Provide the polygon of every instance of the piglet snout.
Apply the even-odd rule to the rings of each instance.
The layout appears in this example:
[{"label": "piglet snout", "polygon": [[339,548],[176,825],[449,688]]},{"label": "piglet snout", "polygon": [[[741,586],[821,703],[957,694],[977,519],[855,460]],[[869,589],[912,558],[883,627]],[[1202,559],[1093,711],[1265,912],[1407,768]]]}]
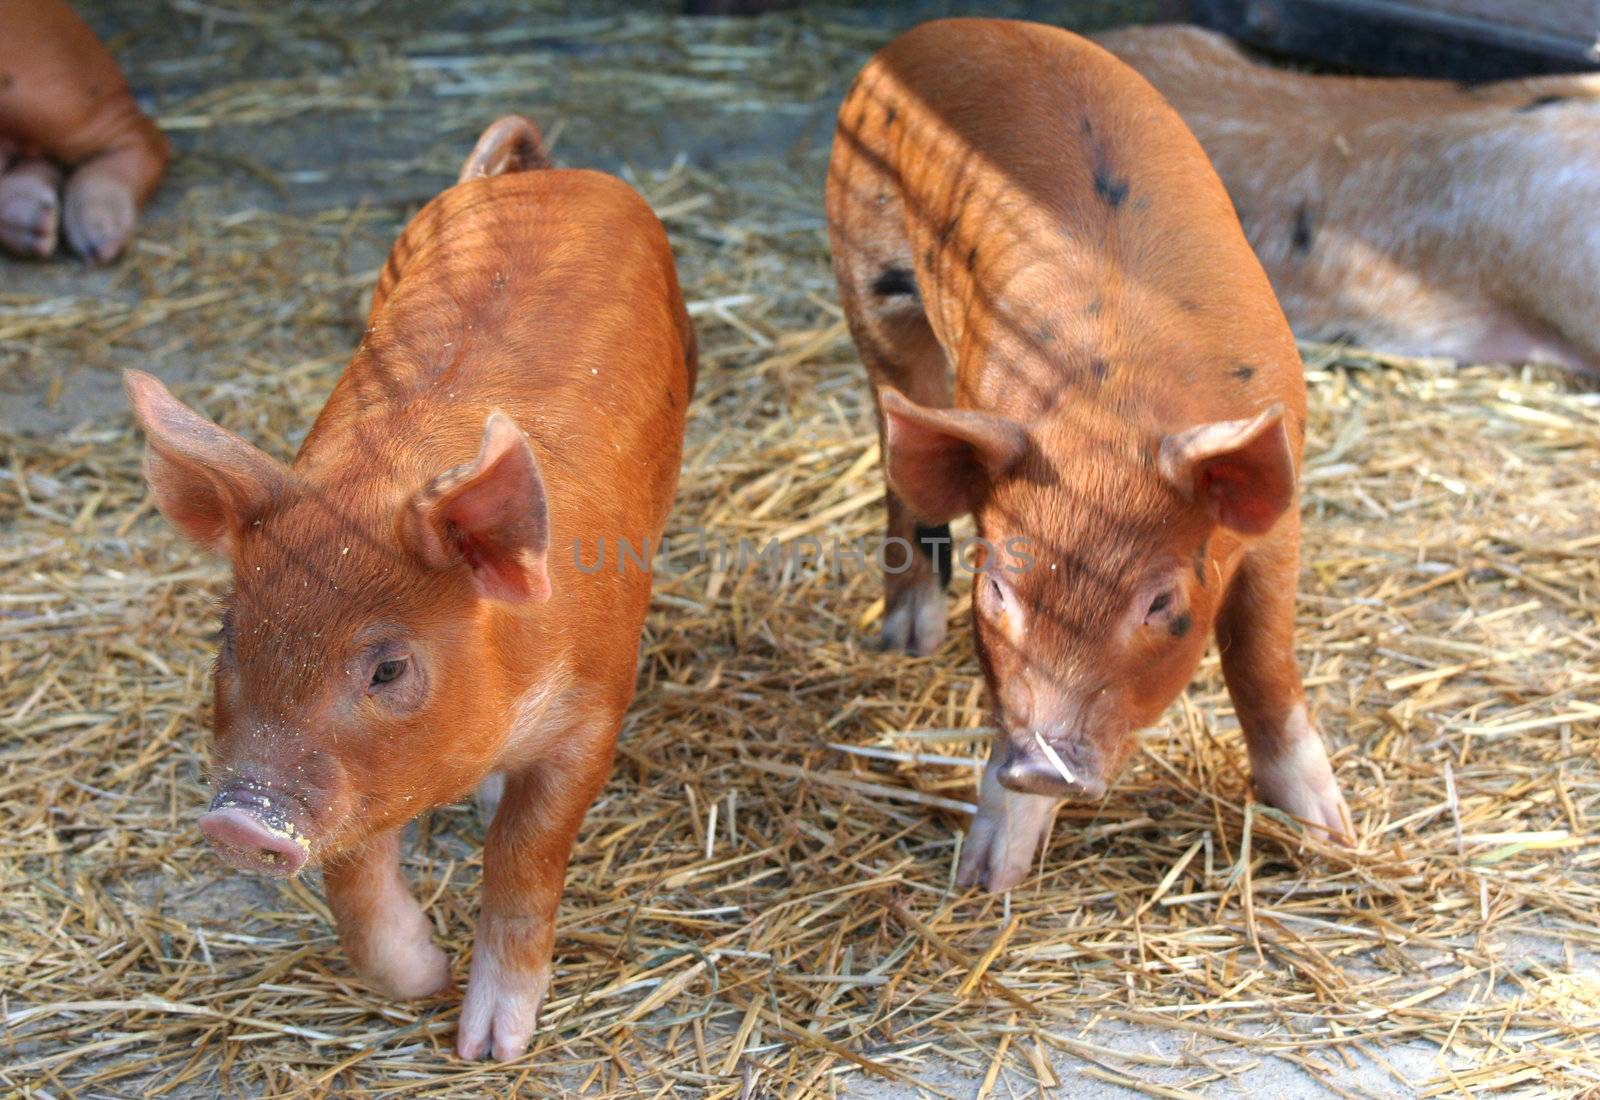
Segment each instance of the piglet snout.
[{"label": "piglet snout", "polygon": [[1002,787],[1018,792],[1084,801],[1095,801],[1103,797],[1107,786],[1098,763],[1087,758],[1094,755],[1079,739],[1065,746],[1053,743],[1038,733],[1030,732],[1022,735],[1021,744],[1015,738],[1007,740],[1006,755],[997,774]]},{"label": "piglet snout", "polygon": [[254,787],[229,787],[216,794],[209,811],[199,819],[200,828],[222,860],[235,868],[281,878],[290,878],[302,869],[309,857],[309,845],[298,822],[298,815],[281,799]]}]

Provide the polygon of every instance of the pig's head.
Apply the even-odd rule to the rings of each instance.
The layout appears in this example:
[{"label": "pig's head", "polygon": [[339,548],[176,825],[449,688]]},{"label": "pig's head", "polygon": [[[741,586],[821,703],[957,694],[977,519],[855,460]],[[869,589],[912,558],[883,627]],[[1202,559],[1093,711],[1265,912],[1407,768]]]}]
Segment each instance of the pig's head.
[{"label": "pig's head", "polygon": [[234,582],[224,601],[221,647],[214,668],[215,724],[212,804],[199,823],[221,857],[241,868],[284,877],[466,792],[489,769],[508,727],[506,684],[517,656],[499,653],[488,625],[495,615],[524,613],[548,597],[548,516],[539,467],[523,433],[502,413],[489,414],[475,458],[467,444],[458,466],[424,471],[366,450],[294,471],[180,403],[152,376],[128,371],[124,385],[147,438],[145,472],[156,505],[190,540],[231,560]]},{"label": "pig's head", "polygon": [[936,522],[973,512],[980,539],[994,548],[974,577],[973,607],[977,648],[1004,739],[1000,783],[1014,790],[1087,800],[1100,798],[1132,753],[1137,730],[1152,723],[1189,682],[1206,645],[1222,594],[1244,540],[1270,530],[1295,497],[1295,464],[1280,405],[1251,418],[1201,424],[1173,433],[1140,435],[1116,419],[1089,409],[1071,423],[1026,424],[979,411],[924,408],[887,388],[879,393],[885,422],[887,480],[922,518]]}]

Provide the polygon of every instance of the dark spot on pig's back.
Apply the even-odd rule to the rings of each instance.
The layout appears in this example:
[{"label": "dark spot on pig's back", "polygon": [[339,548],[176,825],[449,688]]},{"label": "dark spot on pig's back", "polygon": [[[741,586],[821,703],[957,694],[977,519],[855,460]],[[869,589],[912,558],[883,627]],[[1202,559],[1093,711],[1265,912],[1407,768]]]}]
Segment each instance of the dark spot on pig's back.
[{"label": "dark spot on pig's back", "polygon": [[1302,203],[1296,209],[1293,222],[1291,240],[1292,245],[1295,251],[1303,255],[1309,252],[1314,240],[1314,230],[1309,209],[1306,204]]},{"label": "dark spot on pig's back", "polygon": [[871,289],[876,296],[883,298],[906,296],[916,297],[919,291],[911,270],[897,266],[892,266],[884,269],[872,282]]},{"label": "dark spot on pig's back", "polygon": [[1129,181],[1125,178],[1119,178],[1114,175],[1109,167],[1103,164],[1097,164],[1094,169],[1093,182],[1095,194],[1113,210],[1119,209],[1127,197],[1129,190]]},{"label": "dark spot on pig's back", "polygon": [[1232,376],[1237,380],[1242,382],[1246,382],[1252,379],[1256,372],[1256,368],[1249,365],[1241,364],[1234,367],[1231,371]]},{"label": "dark spot on pig's back", "polygon": [[1104,382],[1111,372],[1111,365],[1104,357],[1095,356],[1090,361],[1089,368],[1092,376],[1096,382]]}]

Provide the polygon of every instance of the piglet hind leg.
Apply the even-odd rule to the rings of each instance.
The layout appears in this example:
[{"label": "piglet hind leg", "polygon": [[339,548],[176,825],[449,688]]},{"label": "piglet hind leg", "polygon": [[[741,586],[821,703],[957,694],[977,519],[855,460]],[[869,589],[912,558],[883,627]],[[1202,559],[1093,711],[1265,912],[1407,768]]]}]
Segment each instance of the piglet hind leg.
[{"label": "piglet hind leg", "polygon": [[58,239],[61,173],[50,161],[40,158],[23,157],[5,167],[0,173],[0,246],[17,255],[41,258],[50,256],[55,250]]},{"label": "piglet hind leg", "polygon": [[68,244],[75,253],[91,263],[108,263],[125,249],[136,225],[141,196],[149,169],[147,162],[150,155],[145,149],[129,147],[105,153],[77,166],[65,184],[62,229]]},{"label": "piglet hind leg", "polygon": [[545,761],[530,770],[506,773],[502,796],[485,842],[482,908],[475,936],[468,986],[459,1021],[457,1048],[460,1057],[473,1061],[487,1054],[500,1061],[514,1059],[524,1053],[536,1029],[551,977],[556,917],[571,849],[582,819],[607,777],[617,723],[612,723],[604,748],[574,740],[568,762]]},{"label": "piglet hind leg", "polygon": [[1234,580],[1217,621],[1217,635],[1225,679],[1243,730],[1257,792],[1261,800],[1295,817],[1325,837],[1348,845],[1356,842],[1352,818],[1331,767],[1321,735],[1309,719],[1299,672],[1294,655],[1294,610],[1298,531],[1280,533],[1248,554]]},{"label": "piglet hind leg", "polygon": [[1008,790],[999,783],[998,775],[1005,751],[997,741],[981,780],[979,807],[970,831],[964,842],[957,872],[957,884],[967,886],[981,882],[991,891],[1002,892],[1014,888],[1028,876],[1034,860],[1050,831],[1058,800],[1052,797]]},{"label": "piglet hind leg", "polygon": [[[946,591],[952,575],[953,549],[949,525],[923,523],[911,508],[886,482],[885,491],[886,520],[885,541],[880,557],[885,569],[885,607],[878,648],[924,656],[934,653],[948,633],[948,607]],[[877,320],[871,336],[864,333],[858,343],[873,384],[886,382],[917,403],[944,409],[952,404],[947,366],[931,330],[921,313],[906,312]]]},{"label": "piglet hind leg", "polygon": [[399,831],[388,831],[373,838],[358,849],[328,862],[323,869],[325,891],[335,918],[341,943],[357,972],[371,985],[388,995],[404,999],[427,997],[447,990],[452,985],[447,955],[431,941],[432,927],[399,871]]}]

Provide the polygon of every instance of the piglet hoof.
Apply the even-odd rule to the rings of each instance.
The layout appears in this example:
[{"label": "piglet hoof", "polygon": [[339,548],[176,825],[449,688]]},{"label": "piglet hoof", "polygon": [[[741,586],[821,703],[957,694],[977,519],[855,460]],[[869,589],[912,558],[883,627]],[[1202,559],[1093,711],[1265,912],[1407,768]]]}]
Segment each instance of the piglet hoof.
[{"label": "piglet hoof", "polygon": [[945,638],[947,631],[947,603],[945,594],[934,577],[930,576],[910,586],[898,589],[892,588],[886,593],[886,611],[878,642],[881,651],[902,651],[915,656],[931,655]]},{"label": "piglet hoof", "polygon": [[57,177],[54,167],[38,163],[25,162],[0,178],[0,246],[17,255],[41,258],[51,256],[57,245],[60,204],[56,189]]},{"label": "piglet hoof", "polygon": [[418,1000],[444,993],[452,988],[449,959],[445,952],[431,941],[431,925],[419,908],[411,912],[395,913],[373,931],[364,945],[350,944],[360,974],[373,988],[396,1000]]},{"label": "piglet hoof", "polygon": [[981,883],[991,892],[1005,892],[1021,884],[1030,874],[1035,858],[1051,829],[1057,798],[1011,791],[999,786],[996,767],[991,763],[980,784],[980,806],[964,844],[956,876],[957,885],[970,886]]},{"label": "piglet hoof", "polygon": [[1314,786],[1307,786],[1295,790],[1259,791],[1263,801],[1301,821],[1314,834],[1324,839],[1347,846],[1355,846],[1355,834],[1351,815],[1344,798],[1331,778],[1328,783]]},{"label": "piglet hoof", "polygon": [[1261,800],[1303,822],[1314,834],[1337,843],[1353,846],[1355,842],[1353,819],[1333,773],[1320,737],[1302,717],[1298,720],[1305,733],[1293,741],[1279,759],[1256,764],[1254,771],[1257,794]]},{"label": "piglet hoof", "polygon": [[62,225],[67,242],[75,253],[94,265],[107,263],[121,253],[131,236],[136,223],[137,213],[133,197],[127,185],[113,178],[85,174],[81,171],[69,180],[66,189]]},{"label": "piglet hoof", "polygon": [[526,1050],[537,1027],[550,976],[548,964],[532,975],[519,978],[505,972],[485,954],[475,954],[458,1027],[457,1052],[462,1059],[472,1061],[488,1054],[498,1061],[508,1061],[520,1057]]},{"label": "piglet hoof", "polygon": [[448,955],[430,942],[413,948],[403,956],[397,956],[375,963],[368,968],[369,980],[386,994],[397,1000],[420,1000],[446,992],[452,987]]}]

